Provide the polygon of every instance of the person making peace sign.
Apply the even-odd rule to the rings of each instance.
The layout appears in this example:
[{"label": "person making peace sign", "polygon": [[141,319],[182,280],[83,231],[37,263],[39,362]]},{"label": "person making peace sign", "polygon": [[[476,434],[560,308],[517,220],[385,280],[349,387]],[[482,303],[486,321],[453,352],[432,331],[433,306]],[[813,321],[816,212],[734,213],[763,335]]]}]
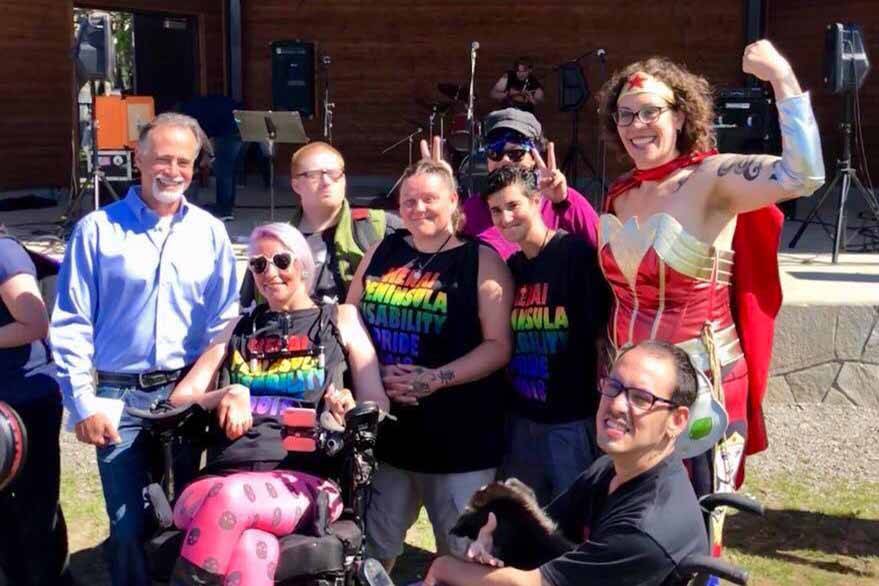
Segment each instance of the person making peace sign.
[{"label": "person making peace sign", "polygon": [[[539,152],[544,143],[541,126],[533,114],[512,108],[491,112],[484,121],[489,173],[505,165],[516,164],[539,171],[539,187],[542,198],[540,205],[541,215],[548,228],[555,230],[561,229],[581,237],[593,246],[597,243],[597,216],[591,205],[580,193],[568,186],[564,174],[557,168],[553,142],[546,143],[546,160],[542,158]],[[519,250],[519,246],[506,240],[492,223],[488,207],[483,198],[477,196],[467,199],[462,208],[466,221],[463,232],[467,235],[478,238],[493,247],[505,260]]]}]

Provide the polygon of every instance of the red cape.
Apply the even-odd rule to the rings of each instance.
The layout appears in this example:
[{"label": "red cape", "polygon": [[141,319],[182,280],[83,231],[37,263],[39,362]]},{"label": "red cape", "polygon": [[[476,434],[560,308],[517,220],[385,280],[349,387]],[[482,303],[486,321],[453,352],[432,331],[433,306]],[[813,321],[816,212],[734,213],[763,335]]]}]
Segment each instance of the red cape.
[{"label": "red cape", "polygon": [[[748,368],[748,435],[744,452],[749,455],[765,450],[768,444],[762,406],[769,374],[774,332],[774,322],[782,303],[782,293],[778,271],[777,254],[784,216],[776,206],[772,205],[755,211],[739,214],[732,244],[735,253],[732,284],[733,315]],[[709,157],[715,155],[717,151],[690,153],[654,169],[632,171],[621,177],[611,185],[605,200],[604,211],[610,213],[614,199],[622,193],[640,185],[644,181],[656,181],[681,168],[697,164]],[[743,479],[744,469],[742,465],[737,484]]]}]

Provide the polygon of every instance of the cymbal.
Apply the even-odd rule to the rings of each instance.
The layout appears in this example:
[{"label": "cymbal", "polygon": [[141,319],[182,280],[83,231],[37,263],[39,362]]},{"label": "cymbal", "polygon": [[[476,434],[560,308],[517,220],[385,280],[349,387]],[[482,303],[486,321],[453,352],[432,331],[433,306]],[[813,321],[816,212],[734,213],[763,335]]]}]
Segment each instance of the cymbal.
[{"label": "cymbal", "polygon": [[418,106],[428,111],[433,111],[435,108],[438,114],[444,114],[452,108],[453,104],[452,102],[442,101],[430,101],[423,98],[416,98],[415,101]]},{"label": "cymbal", "polygon": [[453,83],[441,82],[437,84],[437,88],[440,93],[456,101],[463,101],[466,91],[463,86]]}]

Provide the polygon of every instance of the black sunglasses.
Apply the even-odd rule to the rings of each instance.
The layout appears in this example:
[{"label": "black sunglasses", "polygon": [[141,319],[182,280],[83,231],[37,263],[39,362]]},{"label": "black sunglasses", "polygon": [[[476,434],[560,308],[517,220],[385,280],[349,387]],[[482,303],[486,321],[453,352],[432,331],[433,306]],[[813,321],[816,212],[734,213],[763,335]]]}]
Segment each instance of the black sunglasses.
[{"label": "black sunglasses", "polygon": [[249,259],[249,268],[256,274],[262,274],[267,268],[269,263],[273,264],[278,270],[282,271],[286,270],[291,266],[293,258],[290,253],[283,252],[276,254],[270,259],[269,259],[264,256],[253,257]]},{"label": "black sunglasses", "polygon": [[620,393],[625,392],[628,403],[635,410],[641,412],[649,411],[657,401],[675,407],[681,406],[678,403],[658,396],[649,391],[635,387],[627,387],[619,381],[611,377],[602,377],[599,382],[598,390],[600,394],[610,399],[617,397]]},{"label": "black sunglasses", "polygon": [[495,162],[501,161],[506,155],[512,163],[519,163],[526,155],[530,153],[530,150],[526,149],[519,149],[501,150],[487,149],[486,153],[489,159]]}]

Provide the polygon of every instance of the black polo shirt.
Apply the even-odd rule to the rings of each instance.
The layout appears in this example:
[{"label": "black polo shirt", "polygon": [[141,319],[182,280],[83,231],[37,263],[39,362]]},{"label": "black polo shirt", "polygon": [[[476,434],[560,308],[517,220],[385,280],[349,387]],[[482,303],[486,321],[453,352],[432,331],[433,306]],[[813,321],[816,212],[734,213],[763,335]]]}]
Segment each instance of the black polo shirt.
[{"label": "black polo shirt", "polygon": [[540,569],[542,577],[553,586],[634,585],[663,584],[676,569],[677,565],[690,554],[708,554],[708,546],[704,521],[692,486],[679,456],[672,454],[653,468],[618,487],[613,494],[608,495],[608,489],[615,472],[609,456],[601,457],[565,492],[549,505],[548,512],[568,539],[581,544],[578,548],[543,565]]}]

